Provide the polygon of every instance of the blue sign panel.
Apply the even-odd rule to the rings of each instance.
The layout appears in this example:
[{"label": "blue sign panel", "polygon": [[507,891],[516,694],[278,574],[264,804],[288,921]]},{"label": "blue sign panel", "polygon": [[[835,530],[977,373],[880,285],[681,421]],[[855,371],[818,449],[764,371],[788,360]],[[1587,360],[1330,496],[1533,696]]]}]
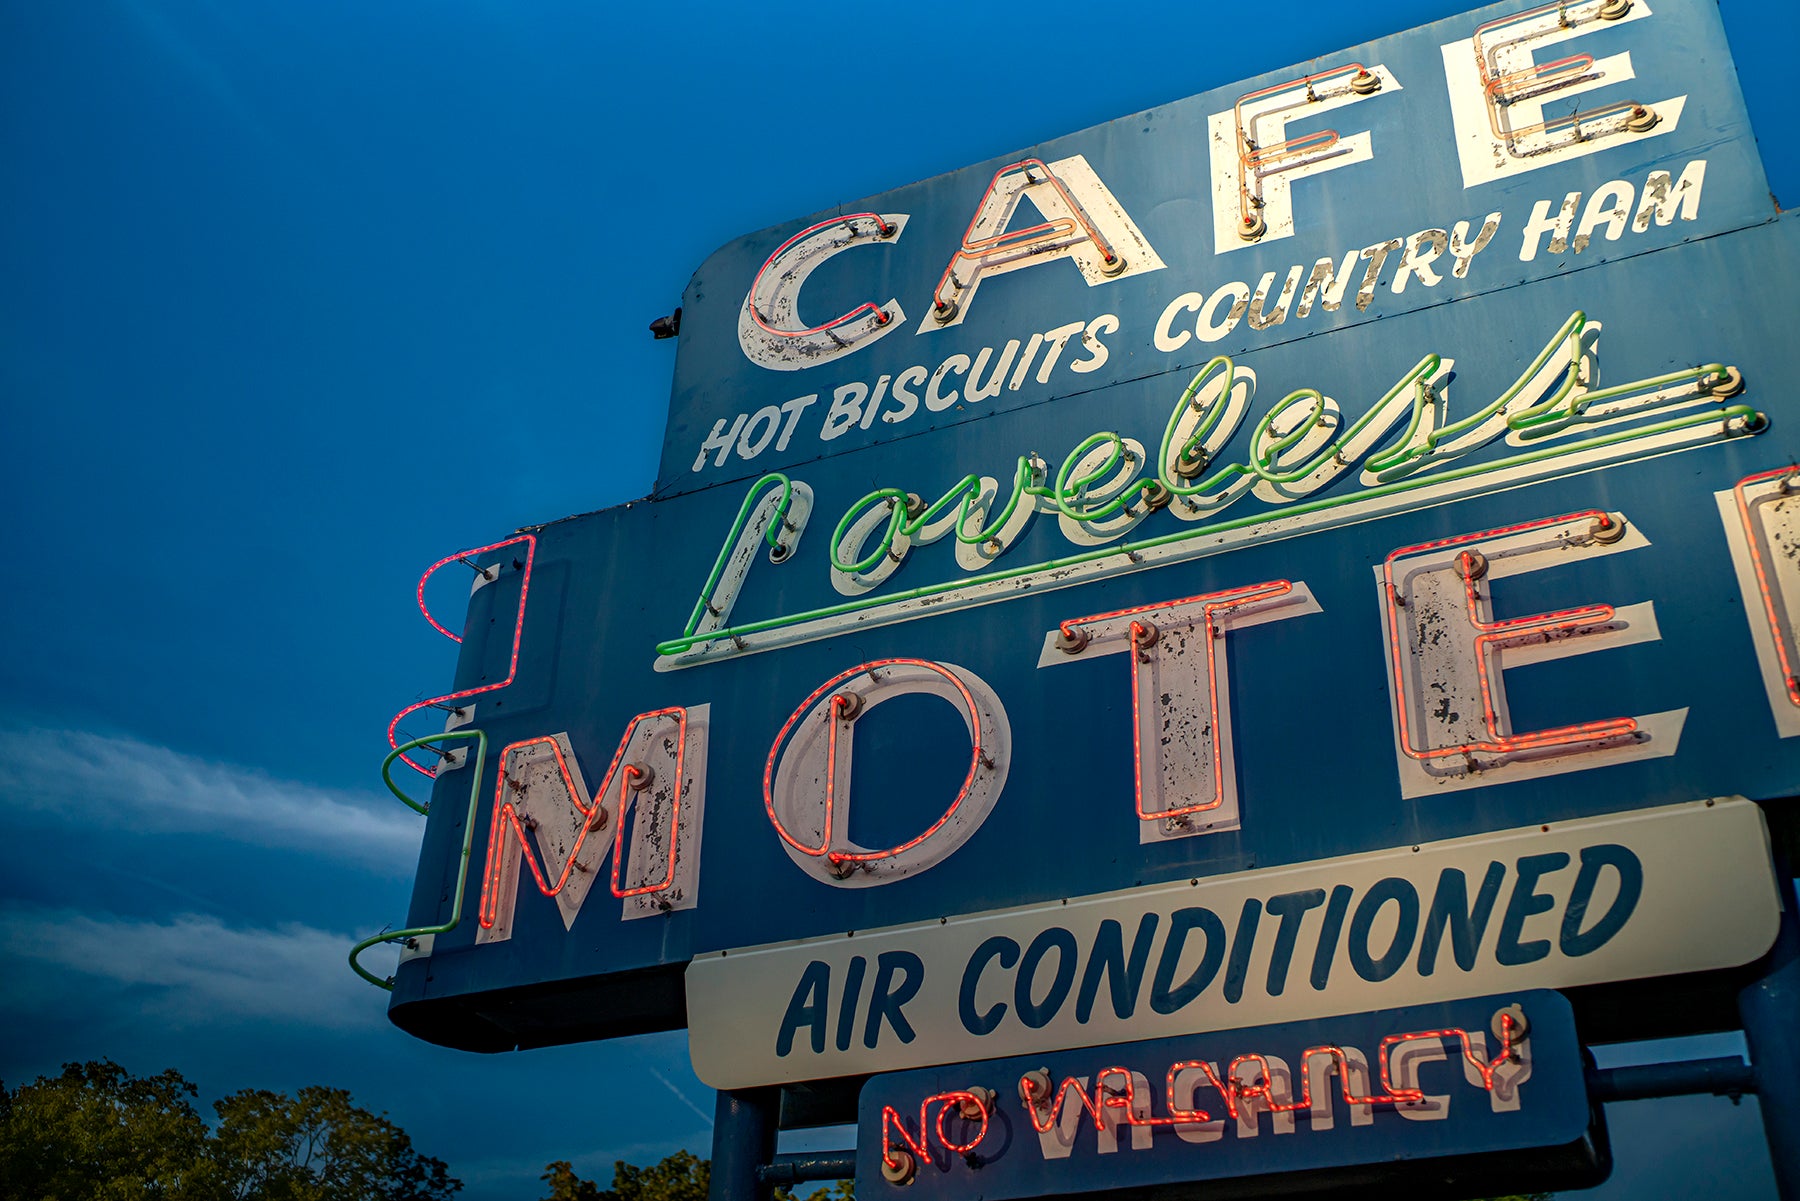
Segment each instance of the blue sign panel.
[{"label": "blue sign panel", "polygon": [[743,238],[709,257],[689,286],[657,496],[703,487],[1201,365],[1215,353],[1239,354],[1351,328],[1765,221],[1773,214],[1715,4],[1694,0],[1588,1],[1566,5],[1499,4],[1241,82]]},{"label": "blue sign panel", "polygon": [[[1588,2],[1562,27],[1536,9],[1492,9],[1359,49],[1321,76],[1261,79],[1063,141],[868,203],[867,212],[757,235],[709,262],[690,295],[662,496],[529,530],[466,554],[478,566],[453,687],[402,712],[444,708],[462,740],[409,754],[436,782],[392,1014],[408,1030],[455,1045],[504,1048],[694,1023],[696,1046],[731,1044],[701,1075],[728,1088],[1124,1040],[1061,1016],[975,1034],[955,1014],[963,919],[1102,896],[1154,965],[1170,953],[1175,905],[1157,891],[1291,869],[1316,875],[1325,899],[1285,921],[1263,906],[1300,886],[1238,886],[1220,916],[1246,979],[1267,979],[1277,946],[1333,947],[1394,968],[1371,981],[1344,958],[1289,1016],[1310,1018],[1406,1004],[1418,979],[1421,941],[1451,867],[1465,878],[1461,954],[1422,987],[1432,999],[1662,975],[1744,963],[1764,951],[1776,897],[1756,810],[1706,798],[1788,796],[1800,789],[1800,571],[1784,549],[1800,534],[1785,383],[1799,377],[1800,225],[1772,218],[1710,4]],[[1170,1019],[1204,1030],[1267,1024],[1254,993],[1216,988]],[[1348,938],[1367,897],[1406,913],[1405,878],[1418,921]],[[1394,855],[1444,861],[1427,876],[1382,867]],[[1695,887],[1701,871],[1732,875],[1739,891]],[[718,1002],[772,996],[750,1012]]]},{"label": "blue sign panel", "polygon": [[984,1198],[990,1201],[1100,1193],[1111,1197],[1166,1196],[1170,1181],[1193,1182],[1192,1195],[1231,1196],[1227,1181],[1264,1195],[1278,1186],[1290,1190],[1379,1182],[1388,1188],[1428,1182],[1438,1191],[1566,1187],[1596,1184],[1610,1167],[1603,1128],[1591,1126],[1581,1053],[1569,1004],[1556,992],[1533,992],[1258,1028],[919,1070],[874,1077],[863,1087],[858,1112],[857,1193],[859,1197]]}]

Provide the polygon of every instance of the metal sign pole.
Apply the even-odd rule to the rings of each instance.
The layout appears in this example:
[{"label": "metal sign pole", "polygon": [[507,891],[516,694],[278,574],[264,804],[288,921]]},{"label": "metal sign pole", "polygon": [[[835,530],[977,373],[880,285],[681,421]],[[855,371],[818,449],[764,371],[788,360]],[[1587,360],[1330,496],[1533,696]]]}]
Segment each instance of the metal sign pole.
[{"label": "metal sign pole", "polygon": [[1764,806],[1772,829],[1777,878],[1783,887],[1783,907],[1778,937],[1767,958],[1765,973],[1739,994],[1738,1007],[1750,1053],[1758,1099],[1781,1201],[1800,1201],[1800,1079],[1793,1068],[1800,1063],[1800,918],[1796,918],[1792,863],[1788,850],[1786,814],[1778,805]]},{"label": "metal sign pole", "polygon": [[773,1159],[777,1141],[779,1096],[777,1088],[740,1091],[720,1091],[717,1095],[708,1196],[708,1201],[763,1201],[769,1196],[770,1188],[760,1182],[758,1168]]}]

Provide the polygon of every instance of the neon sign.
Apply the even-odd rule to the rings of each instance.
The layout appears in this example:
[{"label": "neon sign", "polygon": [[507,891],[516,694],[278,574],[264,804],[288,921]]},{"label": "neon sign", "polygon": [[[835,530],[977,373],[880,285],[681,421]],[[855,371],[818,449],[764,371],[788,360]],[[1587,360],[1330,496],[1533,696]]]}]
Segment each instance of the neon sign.
[{"label": "neon sign", "polygon": [[906,224],[906,215],[865,212],[820,222],[792,236],[773,252],[758,273],[745,299],[738,324],[738,339],[746,356],[764,367],[786,371],[799,370],[880,337],[903,324],[907,318],[898,300],[864,303],[825,323],[808,326],[797,315],[798,292],[809,276],[828,259],[851,247],[898,239]]},{"label": "neon sign", "polygon": [[1668,132],[1679,122],[1687,97],[1679,96],[1649,104],[1633,99],[1606,102],[1563,116],[1547,117],[1543,109],[1554,100],[1574,100],[1590,91],[1636,76],[1629,53],[1600,58],[1582,52],[1540,63],[1533,56],[1533,47],[1550,46],[1652,15],[1643,0],[1587,0],[1583,3],[1554,2],[1497,18],[1477,27],[1472,37],[1445,47],[1444,57],[1465,187]]},{"label": "neon sign", "polygon": [[[1494,1093],[1497,1075],[1507,1064],[1525,1067],[1522,1011],[1502,1010],[1493,1019],[1501,1046],[1491,1059],[1486,1055],[1485,1035],[1456,1028],[1387,1035],[1376,1049],[1380,1092],[1356,1096],[1357,1077],[1367,1075],[1366,1059],[1338,1045],[1313,1046],[1301,1053],[1299,1074],[1291,1073],[1284,1062],[1258,1052],[1243,1053],[1231,1061],[1221,1076],[1214,1062],[1184,1059],[1168,1068],[1164,1094],[1165,1116],[1151,1116],[1150,1098],[1137,1095],[1137,1074],[1123,1067],[1106,1067],[1094,1076],[1091,1097],[1084,1079],[1067,1076],[1054,1091],[1046,1088],[1047,1072],[1026,1073],[1018,1079],[1018,1093],[1033,1130],[1047,1135],[1059,1124],[1058,1116],[1069,1093],[1074,1092],[1097,1132],[1107,1128],[1107,1109],[1119,1109],[1118,1123],[1147,1127],[1211,1123],[1210,1112],[1182,1106],[1177,1097],[1194,1095],[1194,1074],[1221,1097],[1226,1113],[1236,1122],[1253,1103],[1274,1114],[1331,1109],[1322,1094],[1315,1102],[1312,1083],[1316,1074],[1337,1074],[1343,1101],[1349,1107],[1423,1104],[1427,1095],[1416,1085],[1395,1085],[1392,1055],[1415,1044],[1457,1040],[1480,1088]],[[1279,1100],[1297,1074],[1300,1087],[1297,1098]],[[1109,1076],[1122,1080],[1122,1086],[1107,1086]],[[1323,1073],[1314,1073],[1315,1060]]]},{"label": "neon sign", "polygon": [[[1490,248],[1507,215],[1498,208],[1477,219],[1439,220],[1422,228],[1260,274],[1181,293],[1165,303],[1151,327],[1150,345],[1165,354],[1227,339],[1244,324],[1252,332],[1274,332],[1287,321],[1367,312],[1382,284],[1393,299],[1406,295],[1411,284],[1435,290],[1448,279],[1469,280],[1474,259]],[[830,387],[830,403],[810,437],[827,444],[854,432],[898,426],[999,399],[1016,408],[1010,393],[1058,393],[1115,363],[1113,339],[1126,325],[1117,312],[1042,323],[1048,313],[1016,336],[993,338],[990,345],[951,352],[935,366],[919,363]],[[1674,174],[1664,168],[1649,169],[1640,181],[1621,177],[1535,203],[1519,229],[1518,262],[1536,262],[1541,252],[1582,255],[1605,243],[1698,218],[1709,159],[1695,157]],[[790,449],[805,414],[821,401],[826,389],[715,419],[691,461],[691,473],[727,466],[730,459],[755,460],[773,447],[771,458],[794,455],[809,443]],[[1257,218],[1273,223],[1256,237],[1291,237],[1289,178],[1348,165],[1367,138],[1356,134],[1341,146],[1270,171]],[[1239,165],[1227,155],[1216,170],[1218,188],[1236,190]],[[1226,221],[1218,236],[1237,249],[1246,246]],[[1213,137],[1215,154],[1233,136],[1223,127]],[[1046,254],[1034,253],[1016,266],[1042,262]],[[833,331],[834,345],[853,348]]]},{"label": "neon sign", "polygon": [[[929,1142],[934,1133],[938,1145],[976,1166],[975,1150],[986,1138],[994,1096],[991,1089],[975,1088],[936,1094],[921,1101],[918,1118],[919,1133],[916,1137],[907,1130],[903,1116],[891,1106],[884,1106],[881,1115],[881,1159],[884,1178],[896,1185],[910,1184],[920,1162],[929,1162],[932,1157]],[[974,1136],[966,1141],[955,1139],[945,1131],[945,1122],[952,1114],[976,1124]],[[902,1147],[895,1147],[891,1134],[898,1133]],[[929,1119],[936,1105],[935,1124]]]},{"label": "neon sign", "polygon": [[[1648,543],[1626,514],[1593,509],[1395,548],[1376,570],[1376,605],[1387,650],[1388,687],[1402,796],[1414,797],[1675,754],[1687,710],[1592,719],[1528,732],[1513,728],[1503,678],[1507,667],[1659,638],[1653,602],[1591,603],[1503,621],[1493,617],[1493,591],[1507,578],[1583,557],[1628,553]],[[846,668],[813,689],[788,716],[766,753],[761,782],[765,815],[791,863],[833,887],[875,887],[929,870],[960,848],[987,821],[1005,785],[1011,760],[1011,728],[1002,699],[966,667],[895,656]],[[611,827],[613,893],[645,913],[692,906],[706,757],[702,706],[642,713],[629,724],[597,793],[590,794],[565,735],[535,737],[504,748],[484,875],[480,941],[508,938],[520,858],[572,926],[597,864],[582,857],[590,831]],[[1045,634],[1037,665],[1051,668],[1089,655],[1126,654],[1131,678],[1134,817],[1144,843],[1237,829],[1241,815],[1232,754],[1233,717],[1224,695],[1227,631],[1320,611],[1304,581],[1275,580],[1064,620]],[[849,834],[854,723],[871,707],[907,693],[939,696],[956,708],[970,739],[965,776],[939,817],[909,838],[885,848],[861,846]],[[689,628],[721,623],[759,547],[785,562],[802,528],[811,493],[773,476],[748,495],[711,576],[717,604],[702,596]],[[1188,395],[1203,398],[1202,380],[1216,383],[1208,404],[1181,411],[1205,414],[1228,397],[1229,362],[1204,369]],[[1205,443],[1205,422],[1183,435],[1179,411],[1163,441],[1164,462]],[[1734,372],[1712,364],[1676,376],[1685,385],[1738,382]],[[661,782],[642,804],[629,859],[623,842],[626,813],[652,781]],[[1130,450],[1112,438],[1090,478],[1111,472]],[[895,497],[884,518],[904,536],[903,505]],[[1544,420],[1552,405],[1539,401],[1513,423]],[[1784,470],[1751,477],[1743,486],[1786,481]],[[1766,569],[1761,578],[1765,606],[1775,604]],[[656,722],[674,722],[668,738],[655,734]],[[1275,456],[1257,456],[1269,477]]]},{"label": "neon sign", "polygon": [[1439,1185],[1459,1170],[1440,1157],[1471,1152],[1538,1149],[1546,1162],[1566,1148],[1591,1169],[1597,1156],[1570,1146],[1585,1135],[1590,1120],[1572,1012],[1562,996],[1533,991],[1444,1004],[1226,1032],[1205,1032],[1037,1056],[1023,1056],[876,1076],[865,1088],[859,1111],[858,1185],[884,1195],[902,1186],[928,1196],[955,1197],[973,1188],[998,1201],[1060,1193],[1111,1191],[1120,1196],[1173,1179],[1204,1180],[1307,1171],[1365,1163],[1386,1165],[1384,1180],[1404,1181],[1403,1164],[1434,1172]]},{"label": "neon sign", "polygon": [[[488,734],[503,778],[482,780],[465,832],[454,778],[438,791],[411,927],[441,926],[458,836],[473,832],[461,901],[479,915],[402,964],[395,1020],[473,1028],[500,994],[544,986],[585,1016],[514,1007],[546,1041],[701,1014],[717,993],[746,1045],[706,1069],[732,1088],[982,1057],[1278,1015],[1303,1019],[1527,984],[1563,987],[1744,962],[1748,939],[1651,946],[1677,894],[1710,924],[1732,905],[1696,896],[1663,845],[1711,840],[1742,864],[1759,856],[1744,815],[1701,821],[1646,806],[1791,788],[1791,747],[1731,749],[1720,728],[1766,733],[1735,709],[1760,675],[1799,722],[1784,545],[1791,516],[1761,480],[1728,497],[1726,537],[1743,543],[1756,655],[1722,611],[1718,530],[1696,528],[1670,471],[1716,491],[1778,461],[1743,385],[1789,374],[1777,323],[1744,278],[1788,279],[1797,245],[1767,207],[1724,75],[1684,115],[1662,101],[1699,16],[1632,5],[1619,26],[1579,0],[1564,32],[1614,31],[1563,49],[1543,12],[1470,33],[1497,10],[1260,78],[730,244],[695,275],[661,478],[649,501],[546,525],[462,558],[481,578],[446,716]],[[1282,1095],[1278,1067],[1214,1056],[1180,1107],[1288,1119],[1294,1097],[1378,1098],[1378,1041],[1328,1029]],[[1466,103],[1488,137],[1490,102],[1527,176],[1466,194],[1442,156]],[[1566,105],[1590,74],[1612,90],[1583,104],[1654,98],[1656,144],[1638,148],[1620,113],[1534,132],[1533,89]],[[906,1131],[943,1155],[927,1123],[966,1143],[947,1080],[893,1103]],[[1111,1071],[1099,1083],[1131,1094],[1165,1117],[1155,1086]],[[1615,52],[1629,45],[1644,82],[1626,85]],[[1574,134],[1618,153],[1575,162]],[[1620,655],[1522,669],[1609,646]],[[1023,1128],[1010,1098],[989,1119]],[[1438,93],[1439,67],[1473,77]],[[1522,573],[1567,560],[1570,577]]]},{"label": "neon sign", "polygon": [[[1578,53],[1539,63],[1533,51],[1652,15],[1644,0],[1586,0],[1537,6],[1488,21],[1467,38],[1442,46],[1443,71],[1465,188],[1672,131],[1679,125],[1687,96],[1668,97],[1652,105],[1633,99],[1607,101],[1569,116],[1546,116],[1544,106],[1637,76],[1630,56]],[[931,291],[919,335],[961,323],[983,277],[1069,257],[1089,287],[1165,266],[1136,224],[1081,154],[1050,161],[1028,157],[1002,167],[989,179],[965,231]],[[1243,93],[1229,109],[1208,115],[1214,254],[1223,254],[1263,240],[1295,234],[1292,181],[1375,160],[1372,135],[1325,129],[1288,137],[1286,125],[1403,89],[1386,66],[1350,62]],[[786,372],[804,369],[861,349],[893,331],[906,319],[898,301],[866,302],[828,322],[810,325],[796,316],[799,288],[819,263],[853,246],[897,242],[909,215],[869,211],[822,220],[788,237],[758,268],[742,307],[737,333],[745,357],[762,368]],[[1021,200],[1030,198],[1042,220],[1009,229]]]}]

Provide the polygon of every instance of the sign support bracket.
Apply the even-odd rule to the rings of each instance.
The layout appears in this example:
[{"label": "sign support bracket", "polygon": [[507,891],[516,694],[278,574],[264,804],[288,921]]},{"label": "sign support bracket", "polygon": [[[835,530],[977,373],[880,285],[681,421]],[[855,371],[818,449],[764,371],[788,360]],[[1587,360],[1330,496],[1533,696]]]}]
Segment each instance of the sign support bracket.
[{"label": "sign support bracket", "polygon": [[855,1156],[853,1151],[830,1153],[800,1153],[776,1156],[772,1162],[758,1167],[757,1178],[760,1183],[773,1186],[854,1178],[855,1172]]},{"label": "sign support bracket", "polygon": [[1607,1103],[1692,1095],[1712,1095],[1733,1098],[1755,1094],[1757,1090],[1753,1069],[1738,1055],[1708,1059],[1589,1070],[1587,1083],[1590,1094],[1595,1100]]}]

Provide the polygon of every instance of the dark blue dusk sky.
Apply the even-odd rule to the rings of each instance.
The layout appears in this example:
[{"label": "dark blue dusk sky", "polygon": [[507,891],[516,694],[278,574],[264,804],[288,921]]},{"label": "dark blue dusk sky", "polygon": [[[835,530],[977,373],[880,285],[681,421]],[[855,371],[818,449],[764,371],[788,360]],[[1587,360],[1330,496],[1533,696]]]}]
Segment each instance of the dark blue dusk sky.
[{"label": "dark blue dusk sky", "polygon": [[[606,1181],[615,1158],[649,1162],[683,1146],[708,1153],[713,1094],[691,1074],[681,1033],[489,1058],[441,1050],[389,1027],[380,995],[343,964],[349,942],[405,915],[420,826],[377,782],[387,718],[448,681],[453,652],[418,619],[411,590],[425,564],[523,525],[618,504],[649,492],[667,408],[674,345],[648,336],[707,254],[738,235],[1463,10],[1454,0],[1221,5],[618,5],[449,0],[11,0],[0,5],[0,399],[8,602],[0,610],[0,1078],[13,1086],[72,1060],[111,1056],[138,1073],[176,1066],[213,1097],[241,1087],[345,1086],[451,1165],[473,1199],[532,1197],[544,1162],[562,1157]],[[1618,1173],[1596,1196],[1753,1198],[1772,1188],[1753,1106],[1708,1099],[1613,1108]],[[1791,2],[1724,0],[1722,10],[1776,196],[1800,204],[1800,144],[1791,113],[1791,58],[1800,41]]]}]

